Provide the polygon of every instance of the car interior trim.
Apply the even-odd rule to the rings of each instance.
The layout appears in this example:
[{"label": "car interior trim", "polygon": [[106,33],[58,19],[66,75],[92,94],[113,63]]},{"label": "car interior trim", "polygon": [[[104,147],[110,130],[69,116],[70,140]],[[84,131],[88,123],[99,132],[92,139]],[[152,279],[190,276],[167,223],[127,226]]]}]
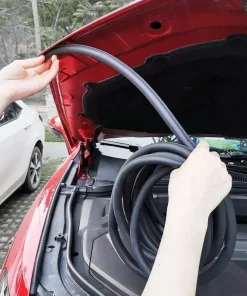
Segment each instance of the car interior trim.
[{"label": "car interior trim", "polygon": [[49,231],[50,224],[52,219],[53,213],[56,206],[57,200],[59,196],[60,190],[62,186],[63,181],[64,181],[69,173],[71,168],[73,165],[74,161],[72,160],[66,169],[62,177],[57,185],[52,201],[47,214],[44,226],[41,237],[40,238],[40,243],[38,248],[35,262],[33,270],[32,280],[30,290],[30,295],[36,295],[38,284],[39,286],[40,270],[42,265],[43,255],[45,251],[45,246],[47,238]]}]

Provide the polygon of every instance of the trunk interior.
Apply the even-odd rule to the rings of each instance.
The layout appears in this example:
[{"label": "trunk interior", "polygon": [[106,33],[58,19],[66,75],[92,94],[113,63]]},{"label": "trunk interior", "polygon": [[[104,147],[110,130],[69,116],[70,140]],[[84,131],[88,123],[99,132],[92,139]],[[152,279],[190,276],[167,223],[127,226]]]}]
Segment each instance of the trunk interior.
[{"label": "trunk interior", "polygon": [[[112,188],[117,175],[125,160],[119,157],[127,158],[131,153],[127,148],[111,147],[109,153],[105,153],[109,147],[98,144],[101,151],[95,149],[93,165],[87,173],[90,177],[86,180],[77,176],[78,163],[78,157],[74,160],[62,186],[54,213],[46,245],[47,249],[44,256],[42,273],[38,292],[51,291],[56,295],[76,295],[84,295],[81,289],[88,291],[84,281],[86,281],[106,296],[120,295],[124,296],[131,295],[141,295],[146,282],[143,278],[137,275],[122,262],[112,245],[108,230],[108,212]],[[215,295],[236,296],[245,295],[247,287],[247,195],[247,171],[246,164],[231,160],[231,167],[234,184],[231,195],[236,213],[238,228],[236,247],[230,263],[223,273],[214,280],[203,286],[198,285],[197,296]],[[154,188],[152,194],[159,211],[165,212],[167,201],[167,191],[168,179],[164,178]],[[242,173],[237,172],[240,165]],[[52,276],[53,281],[49,280]]]},{"label": "trunk interior", "polygon": [[[246,117],[245,111],[247,106],[247,90],[246,86],[247,72],[247,35],[233,36],[221,40],[205,42],[180,48],[167,53],[151,56],[146,59],[145,63],[134,69],[153,88],[168,107],[188,134],[201,135],[221,135],[227,137],[246,137],[246,128],[244,124]],[[118,75],[98,83],[88,81],[85,85],[87,89],[82,99],[83,112],[81,115],[91,120],[97,127],[96,134],[105,129],[117,131],[121,130],[150,133],[165,134],[170,134],[169,128],[141,92],[122,75]]]},{"label": "trunk interior", "polygon": [[[46,240],[45,250],[38,289],[39,295],[47,295],[48,291],[54,295],[104,295],[137,296],[141,294],[146,282],[143,278],[137,275],[123,263],[112,244],[108,229],[108,213],[112,189],[117,176],[126,159],[131,155],[130,148],[111,147],[109,155],[102,150],[104,144],[98,144],[99,147],[92,150],[93,156],[90,169],[85,169],[82,175],[83,165],[79,168],[80,154],[74,159],[56,194],[54,210]],[[246,113],[247,40],[245,36],[235,36],[233,38],[182,48],[174,52],[149,58],[145,64],[135,69],[157,92],[167,104],[181,124],[189,134],[210,134],[246,138],[246,128],[244,124]],[[105,129],[141,132],[169,134],[168,128],[145,99],[126,79],[120,75],[98,83],[87,83],[87,90],[82,101],[84,113],[82,115],[92,120],[99,128],[99,133]],[[246,161],[225,159],[234,181],[231,196],[235,209],[238,229],[236,247],[231,261],[223,272],[214,280],[203,286],[198,285],[197,296],[217,295],[234,296],[246,295],[247,287],[247,168]],[[168,178],[163,178],[153,189],[151,193],[156,207],[162,214],[166,212]]]}]

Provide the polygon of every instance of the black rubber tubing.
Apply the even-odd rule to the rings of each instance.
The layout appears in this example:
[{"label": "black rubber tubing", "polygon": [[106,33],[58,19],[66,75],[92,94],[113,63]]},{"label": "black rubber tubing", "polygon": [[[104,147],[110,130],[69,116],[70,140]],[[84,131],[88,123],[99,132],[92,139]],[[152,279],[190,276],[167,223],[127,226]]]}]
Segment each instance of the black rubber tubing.
[{"label": "black rubber tubing", "polygon": [[87,46],[85,46],[74,44],[76,45],[67,45],[59,46],[53,49],[46,54],[46,58],[56,55],[68,53],[80,54],[89,56],[94,58],[110,66],[116,70],[124,76],[133,84],[139,89],[148,100],[158,113],[170,129],[172,133],[178,137],[179,141],[187,147],[194,149],[194,143],[182,127],[166,105],[158,95],[143,78],[139,75],[131,68],[115,57],[101,50]]},{"label": "black rubber tubing", "polygon": [[[78,45],[64,45],[53,49],[45,56],[48,58],[55,54],[66,54],[70,53],[79,54],[90,56],[114,68],[136,86],[149,101],[170,129],[172,134],[176,135],[178,139],[184,146],[172,143],[159,143],[150,145],[143,148],[136,152],[128,159],[118,175],[113,189],[109,213],[109,231],[112,242],[121,259],[133,270],[140,275],[147,278],[149,275],[156,253],[158,240],[164,223],[160,223],[162,216],[157,213],[157,209],[154,210],[155,205],[150,198],[152,186],[172,170],[179,167],[188,156],[195,146],[191,139],[165,104],[153,89],[149,86],[145,80],[141,77],[132,69],[115,57],[101,50],[86,46]],[[227,265],[231,257],[234,250],[236,239],[236,219],[232,203],[230,198],[227,196],[224,200],[212,214],[209,219],[209,223],[201,258],[199,277],[199,282],[204,283],[216,277]],[[146,166],[157,167],[152,173],[141,180],[139,172]],[[126,190],[125,183],[129,176],[133,176],[129,184],[132,184],[132,191]],[[132,210],[130,216],[131,220],[127,218],[124,207],[127,203]],[[138,190],[135,190],[135,184],[140,184]],[[123,196],[124,191],[129,193]],[[155,225],[158,229],[153,229]],[[136,175],[132,173],[136,171]]]},{"label": "black rubber tubing", "polygon": [[[169,173],[169,168],[173,169],[178,168],[189,155],[190,150],[181,145],[172,143],[160,143],[156,144],[152,144],[141,149],[132,155],[122,168],[116,179],[113,190],[109,221],[110,235],[118,252],[120,248],[121,257],[124,262],[131,262],[131,269],[135,263],[135,271],[140,275],[148,278],[153,264],[153,252],[152,247],[145,245],[145,242],[140,239],[140,225],[142,210],[152,188],[155,184]],[[199,276],[199,283],[203,284],[211,280],[221,273],[227,265],[231,257],[234,250],[236,239],[236,220],[231,199],[226,197],[209,218],[209,225],[201,258],[201,262]],[[127,221],[123,206],[124,200],[133,197],[123,196],[123,194],[126,178],[134,171],[138,171],[142,168],[148,165],[164,165],[152,174],[143,185],[133,206],[131,220]],[[156,216],[154,211],[147,221]],[[125,248],[126,242],[129,242],[129,246]],[[114,230],[119,228],[119,233]],[[217,255],[218,259],[214,260]]]}]

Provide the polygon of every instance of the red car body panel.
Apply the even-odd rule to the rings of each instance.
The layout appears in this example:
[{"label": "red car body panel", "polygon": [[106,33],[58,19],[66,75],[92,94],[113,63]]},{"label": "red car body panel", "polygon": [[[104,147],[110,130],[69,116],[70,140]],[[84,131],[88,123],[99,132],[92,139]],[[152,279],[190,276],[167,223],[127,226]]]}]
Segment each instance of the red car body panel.
[{"label": "red car body panel", "polygon": [[[43,53],[50,51],[54,46],[62,44],[82,44],[91,46],[101,49],[114,55],[130,66],[134,67],[144,63],[145,59],[151,55],[168,52],[176,48],[205,41],[221,39],[233,34],[247,34],[247,17],[242,0],[203,0],[199,1],[195,0],[169,0],[165,1],[157,0],[143,0],[134,3],[122,9],[108,15],[92,23],[63,39]],[[94,123],[85,118],[78,117],[78,113],[82,112],[82,97],[86,89],[82,83],[89,82],[96,82],[104,80],[117,74],[115,70],[89,57],[74,55],[64,55],[59,57],[61,62],[58,78],[51,83],[52,90],[60,117],[66,134],[69,150],[73,151],[71,155],[50,180],[39,195],[26,216],[17,233],[2,270],[7,269],[10,295],[28,295],[37,251],[46,216],[56,187],[71,160],[79,150],[78,142],[92,139],[95,131]],[[162,24],[160,28],[154,29],[150,26],[153,21]]]},{"label": "red car body panel", "polygon": [[40,193],[25,217],[16,235],[13,243],[3,266],[2,273],[6,268],[8,272],[8,284],[10,295],[21,296],[29,295],[29,292],[36,255],[40,240],[41,235],[48,210],[56,188],[59,182],[71,161],[79,151],[79,147],[73,150],[73,152],[48,182]]},{"label": "red car body panel", "polygon": [[[215,1],[211,0],[203,0],[199,1],[191,0],[185,1],[181,0],[173,1],[148,0],[136,2],[116,12],[102,18],[92,23],[63,39],[54,45],[71,44],[79,44],[86,45],[101,49],[117,57],[130,66],[134,67],[143,64],[146,58],[153,55],[167,52],[184,46],[212,40],[223,39],[230,35],[247,33],[247,17],[242,0]],[[58,80],[54,80],[51,85],[60,117],[72,147],[77,141],[85,141],[93,138],[95,131],[95,124],[88,119],[77,116],[83,111],[82,96],[86,91],[85,82],[98,82],[109,78],[117,74],[115,70],[106,65],[86,56],[68,54],[60,56],[60,69]],[[151,27],[152,22],[158,22],[161,27],[155,30]],[[54,47],[50,47],[45,53]]]}]

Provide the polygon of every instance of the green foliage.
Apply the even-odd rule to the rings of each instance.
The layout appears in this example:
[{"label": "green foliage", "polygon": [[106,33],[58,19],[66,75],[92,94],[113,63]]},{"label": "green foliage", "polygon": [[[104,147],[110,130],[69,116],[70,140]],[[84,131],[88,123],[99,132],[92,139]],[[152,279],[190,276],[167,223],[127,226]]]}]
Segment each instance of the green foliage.
[{"label": "green foliage", "polygon": [[0,68],[11,62],[15,59],[23,57],[27,57],[33,54],[35,50],[32,50],[32,42],[34,38],[33,20],[32,15],[31,2],[28,0],[0,0]]},{"label": "green foliage", "polygon": [[81,0],[76,11],[74,14],[78,19],[78,23],[80,21],[82,26],[93,21],[100,17],[109,13],[125,5],[131,1],[129,0],[104,0],[98,1],[92,4],[90,1],[86,0]]},{"label": "green foliage", "polygon": [[1,16],[0,14],[0,28],[2,28],[2,26],[3,26],[6,19],[6,17],[5,16]]},{"label": "green foliage", "polygon": [[45,142],[63,142],[65,141],[61,138],[57,137],[49,131],[46,131],[45,134]]},{"label": "green foliage", "polygon": [[80,1],[78,0],[52,0],[48,1],[39,1],[39,11],[40,19],[42,30],[41,35],[42,39],[43,47],[46,47],[68,34],[72,32],[76,29],[76,21],[73,15],[77,8]]},{"label": "green foliage", "polygon": [[[49,46],[58,40],[79,28],[114,10],[119,8],[132,1],[130,0],[103,0],[99,1],[95,0],[38,0],[38,8],[40,21],[42,46],[45,48]],[[0,68],[17,58],[25,58],[35,54],[35,36],[32,7],[30,0],[0,0]]]},{"label": "green foliage", "polygon": [[104,15],[117,9],[118,9],[123,6],[127,4],[129,1],[111,0],[103,0],[96,2],[94,6],[96,7],[95,8],[98,12],[100,16]]},{"label": "green foliage", "polygon": [[61,39],[62,36],[63,38],[63,34],[62,34],[56,30],[55,30],[51,27],[47,27],[43,29],[41,37],[42,43],[45,48],[52,44],[57,40]]},{"label": "green foliage", "polygon": [[87,0],[81,0],[77,8],[73,15],[77,20],[78,23],[81,23],[81,25],[84,25],[94,20],[99,16],[97,10],[95,10],[94,5],[93,5]]},{"label": "green foliage", "polygon": [[48,1],[39,1],[39,11],[41,22],[43,28],[42,33],[42,38],[43,46],[46,47],[50,45],[59,39],[63,37],[84,25],[85,25],[110,12],[121,7],[126,4],[130,2],[130,0],[103,0],[94,2],[87,0],[52,0]]}]

